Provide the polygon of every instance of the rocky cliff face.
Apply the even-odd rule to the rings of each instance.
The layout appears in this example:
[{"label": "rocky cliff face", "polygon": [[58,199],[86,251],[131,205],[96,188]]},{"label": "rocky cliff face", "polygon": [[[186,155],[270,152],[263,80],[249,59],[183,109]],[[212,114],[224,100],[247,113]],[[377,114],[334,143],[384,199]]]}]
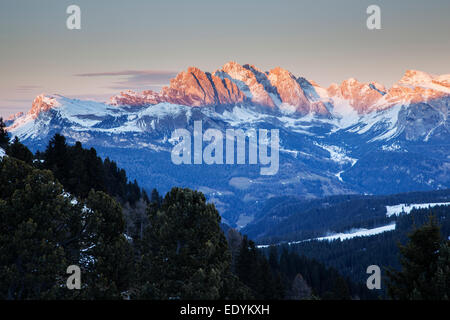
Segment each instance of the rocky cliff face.
[{"label": "rocky cliff face", "polygon": [[223,80],[209,73],[206,73],[197,68],[191,67],[186,72],[182,72],[177,75],[175,79],[172,79],[169,87],[164,87],[161,94],[163,100],[167,102],[184,105],[198,107],[203,106],[227,104],[236,104],[244,101],[244,95],[233,82],[227,79]]},{"label": "rocky cliff face", "polygon": [[306,97],[296,78],[288,71],[284,69],[278,67],[271,70],[268,75],[268,78],[272,86],[276,88],[281,100],[282,104],[294,107],[298,112],[302,114],[306,114],[310,112],[310,103]]}]

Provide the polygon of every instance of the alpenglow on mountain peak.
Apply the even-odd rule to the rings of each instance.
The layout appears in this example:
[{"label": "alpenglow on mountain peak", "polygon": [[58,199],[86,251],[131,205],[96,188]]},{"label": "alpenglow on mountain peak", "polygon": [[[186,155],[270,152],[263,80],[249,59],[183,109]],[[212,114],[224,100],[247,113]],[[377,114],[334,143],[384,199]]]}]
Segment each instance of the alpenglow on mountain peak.
[{"label": "alpenglow on mountain peak", "polygon": [[381,84],[375,81],[363,83],[354,78],[350,78],[327,88],[322,87],[314,81],[301,77],[297,77],[287,70],[280,67],[276,67],[269,71],[263,71],[253,65],[247,64],[242,65],[231,60],[213,73],[205,72],[196,67],[190,67],[185,71],[180,72],[177,76],[170,81],[170,85],[165,87],[159,92],[148,90],[139,93],[131,91],[125,91],[110,98],[110,105],[143,106],[157,104],[163,102],[194,107],[200,107],[218,105],[248,104],[291,111],[301,116],[311,114],[330,117],[335,109],[342,108],[342,104],[359,114],[366,114],[374,111],[387,109],[400,102],[405,103],[415,102],[443,96],[450,94],[450,75],[434,76],[427,73],[415,70],[408,70],[398,83],[388,90]]}]

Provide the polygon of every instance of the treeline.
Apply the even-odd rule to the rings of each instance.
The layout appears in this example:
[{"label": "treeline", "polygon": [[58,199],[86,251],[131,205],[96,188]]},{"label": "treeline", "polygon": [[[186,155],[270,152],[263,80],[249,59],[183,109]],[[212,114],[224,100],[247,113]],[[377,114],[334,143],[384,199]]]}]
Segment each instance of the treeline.
[{"label": "treeline", "polygon": [[[57,134],[51,139],[43,152],[38,151],[35,155],[16,137],[9,143],[6,131],[4,132],[3,145],[7,155],[23,161],[36,168],[51,171],[55,179],[63,185],[64,191],[73,196],[81,198],[86,198],[91,190],[106,192],[121,204],[126,222],[126,233],[133,237],[141,234],[147,223],[147,218],[145,212],[146,206],[151,201],[146,191],[138,185],[136,179],[132,182],[128,180],[125,170],[118,168],[117,164],[108,158],[101,160],[94,148],[85,149],[79,141],[72,146],[68,145],[64,136]],[[160,197],[156,189],[152,191],[151,198]]]},{"label": "treeline", "polygon": [[67,191],[74,195],[81,197],[86,197],[92,188],[97,191],[103,191],[116,198],[122,203],[128,203],[133,206],[143,197],[148,201],[148,197],[145,190],[141,189],[136,181],[130,182],[128,181],[125,170],[118,168],[115,162],[107,158],[103,161],[97,154],[95,148],[84,149],[81,143],[77,142],[72,146],[68,145],[64,136],[56,134],[50,141],[45,151],[36,153],[35,160],[38,168],[51,170],[56,178],[64,187]]}]

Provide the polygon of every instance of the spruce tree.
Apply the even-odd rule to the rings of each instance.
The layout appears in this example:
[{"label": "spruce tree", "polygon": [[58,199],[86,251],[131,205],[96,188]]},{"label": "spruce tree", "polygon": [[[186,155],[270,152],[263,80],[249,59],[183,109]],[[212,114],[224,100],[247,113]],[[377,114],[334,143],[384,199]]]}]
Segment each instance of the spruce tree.
[{"label": "spruce tree", "polygon": [[85,278],[87,287],[84,293],[87,298],[104,299],[117,299],[130,288],[133,275],[133,253],[131,245],[124,236],[125,226],[125,222],[122,213],[122,208],[115,200],[105,193],[100,191],[97,192],[92,190],[84,203],[85,212],[84,223],[86,230],[81,239],[82,243],[82,254],[81,259],[85,262],[83,267],[86,274]]},{"label": "spruce tree", "polygon": [[65,137],[59,134],[55,134],[55,135],[50,141],[46,149],[44,154],[44,158],[45,168],[51,170],[56,178],[68,189],[68,185],[69,173],[71,168],[70,163],[70,156],[68,150],[68,146]]},{"label": "spruce tree", "polygon": [[450,300],[450,240],[441,244],[439,251],[439,257],[437,262],[436,271],[431,281],[434,284],[433,289],[433,295],[435,300]]},{"label": "spruce tree", "polygon": [[161,205],[162,199],[159,194],[160,193],[156,190],[158,189],[153,189],[151,193],[151,197],[150,202],[154,203],[159,207]]},{"label": "spruce tree", "polygon": [[61,298],[60,288],[65,287],[66,275],[66,268],[73,262],[67,253],[70,249],[67,241],[77,227],[75,222],[79,213],[78,209],[70,203],[70,199],[64,196],[62,186],[53,177],[49,171],[35,169],[21,161],[10,157],[4,157],[0,162],[0,299],[30,299]]},{"label": "spruce tree", "polygon": [[[437,275],[437,269],[441,237],[439,228],[434,219],[430,217],[429,221],[421,227],[414,230],[409,236],[409,241],[405,246],[399,245],[401,256],[400,262],[402,267],[401,271],[388,270],[389,281],[388,286],[388,293],[391,298],[401,300],[419,300],[436,299],[435,294],[435,284],[433,280]],[[445,268],[445,264],[441,267]]]},{"label": "spruce tree", "polygon": [[31,151],[24,145],[20,142],[17,136],[16,136],[13,141],[12,143],[7,146],[6,151],[7,155],[23,161],[29,164],[32,164],[33,160],[33,155]]},{"label": "spruce tree", "polygon": [[279,275],[274,275],[271,270],[269,262],[257,249],[255,243],[244,236],[242,240],[241,247],[236,260],[235,272],[239,279],[252,290],[252,293],[256,299],[268,299],[272,300],[284,298],[284,289]]},{"label": "spruce tree", "polygon": [[0,148],[6,149],[9,143],[9,139],[10,140],[8,132],[6,130],[6,125],[4,122],[2,117],[0,117]]},{"label": "spruce tree", "polygon": [[140,278],[138,282],[140,289],[139,298],[168,299],[217,299],[222,297],[226,291],[229,296],[230,292],[225,282],[233,278],[230,271],[231,255],[227,247],[226,239],[220,228],[220,217],[213,204],[207,204],[203,194],[189,189],[173,188],[165,197],[160,207],[149,204],[149,226],[146,230],[141,250],[142,254],[139,264]]},{"label": "spruce tree", "polygon": [[303,276],[300,273],[296,275],[292,284],[291,289],[289,292],[289,298],[293,300],[301,300],[310,299],[312,296],[312,291],[305,280],[304,280]]}]

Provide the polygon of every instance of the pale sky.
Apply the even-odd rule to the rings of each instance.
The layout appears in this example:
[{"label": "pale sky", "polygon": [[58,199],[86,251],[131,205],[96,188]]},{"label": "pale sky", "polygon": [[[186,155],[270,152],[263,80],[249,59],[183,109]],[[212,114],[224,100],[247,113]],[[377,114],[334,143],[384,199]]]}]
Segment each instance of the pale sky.
[{"label": "pale sky", "polygon": [[[446,0],[277,0],[129,0],[125,1],[101,0],[0,0],[0,116],[6,117],[18,111],[28,111],[35,96],[41,93],[57,93],[70,97],[103,100],[126,89],[142,90],[151,89],[158,90],[169,83],[169,79],[189,66],[196,66],[205,71],[214,71],[230,60],[243,64],[252,64],[266,71],[278,66],[288,69],[297,76],[303,76],[324,86],[353,77],[361,81],[378,81],[388,87],[400,79],[407,69],[416,69],[435,74],[450,74],[450,1]],[[366,26],[366,8],[373,3],[381,7],[382,30],[369,31]],[[81,30],[67,30],[66,25],[66,9],[71,3],[81,7]]]}]

